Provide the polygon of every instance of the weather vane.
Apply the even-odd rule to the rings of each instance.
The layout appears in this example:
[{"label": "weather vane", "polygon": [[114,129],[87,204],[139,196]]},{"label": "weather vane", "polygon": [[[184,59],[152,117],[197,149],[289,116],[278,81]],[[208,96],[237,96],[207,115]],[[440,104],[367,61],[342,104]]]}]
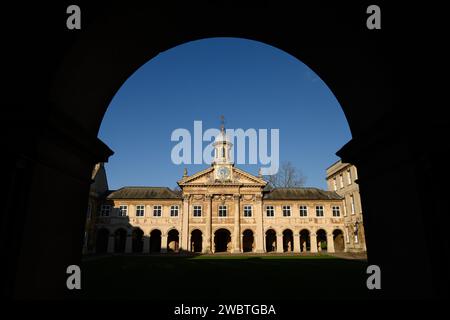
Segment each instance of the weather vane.
[{"label": "weather vane", "polygon": [[222,115],[220,116],[221,120],[221,129],[223,132],[225,125],[225,120],[224,115]]}]

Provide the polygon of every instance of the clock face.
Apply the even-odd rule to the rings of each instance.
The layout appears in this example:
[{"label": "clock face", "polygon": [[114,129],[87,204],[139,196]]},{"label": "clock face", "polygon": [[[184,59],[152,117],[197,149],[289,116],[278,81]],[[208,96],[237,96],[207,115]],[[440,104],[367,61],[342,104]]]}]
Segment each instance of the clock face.
[{"label": "clock face", "polygon": [[230,171],[227,167],[220,167],[218,170],[218,174],[221,179],[224,179],[229,177]]}]

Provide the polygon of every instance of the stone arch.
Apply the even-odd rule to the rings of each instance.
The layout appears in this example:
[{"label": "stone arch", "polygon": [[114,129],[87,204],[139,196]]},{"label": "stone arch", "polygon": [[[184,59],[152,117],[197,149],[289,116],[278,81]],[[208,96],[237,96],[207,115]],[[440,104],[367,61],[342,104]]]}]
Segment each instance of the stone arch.
[{"label": "stone arch", "polygon": [[142,253],[143,251],[144,238],[144,234],[143,230],[138,227],[132,229],[132,252],[135,253]]},{"label": "stone arch", "polygon": [[214,233],[214,252],[231,252],[232,249],[231,244],[232,246],[231,239],[231,232],[226,228],[218,228]]},{"label": "stone arch", "polygon": [[190,250],[192,252],[202,252],[203,250],[203,234],[201,230],[199,229],[193,229],[191,232],[191,236],[190,245],[191,243]]},{"label": "stone arch", "polygon": [[283,236],[283,252],[293,252],[294,248],[294,234],[292,230],[288,228],[284,230],[282,234]]},{"label": "stone arch", "polygon": [[125,251],[127,238],[128,236],[128,232],[126,229],[122,228],[119,228],[115,230],[114,235],[114,252],[117,253],[124,253]]},{"label": "stone arch", "polygon": [[178,252],[179,250],[179,233],[177,229],[173,228],[172,228],[168,231],[167,236],[167,251],[170,252]]},{"label": "stone arch", "polygon": [[150,233],[150,252],[153,253],[157,253],[161,252],[161,238],[162,234],[161,230],[157,229],[153,229]]},{"label": "stone arch", "polygon": [[110,235],[110,231],[106,228],[102,228],[104,227],[97,229],[96,238],[96,253],[106,253],[108,249],[108,244]]},{"label": "stone arch", "polygon": [[253,230],[249,229],[245,229],[242,233],[242,251],[245,252],[253,252],[255,247],[254,234]]},{"label": "stone arch", "polygon": [[299,231],[300,241],[300,251],[303,252],[309,252],[311,251],[310,238],[310,231],[307,229],[303,229]]},{"label": "stone arch", "polygon": [[344,252],[345,250],[345,245],[344,232],[340,229],[335,229],[332,234],[333,234],[334,248],[336,253],[337,252]]},{"label": "stone arch", "polygon": [[327,249],[327,232],[323,229],[318,229],[316,232],[316,239],[319,253],[321,251],[326,251]]},{"label": "stone arch", "polygon": [[272,228],[270,228],[266,230],[265,235],[265,240],[266,252],[276,252],[277,248],[277,235],[276,231]]}]

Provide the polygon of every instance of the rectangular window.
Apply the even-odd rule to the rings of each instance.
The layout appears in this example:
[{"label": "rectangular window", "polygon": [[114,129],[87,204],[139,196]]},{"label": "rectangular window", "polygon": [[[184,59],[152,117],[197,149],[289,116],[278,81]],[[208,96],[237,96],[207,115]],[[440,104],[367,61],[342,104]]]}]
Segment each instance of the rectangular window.
[{"label": "rectangular window", "polygon": [[110,205],[102,205],[101,210],[101,216],[105,216],[105,217],[110,215],[111,207]]},{"label": "rectangular window", "polygon": [[351,171],[349,168],[347,171],[348,184],[350,184],[348,185],[352,184],[352,180]]},{"label": "rectangular window", "polygon": [[177,205],[172,205],[170,209],[170,216],[173,217],[178,217],[179,211],[179,206]]},{"label": "rectangular window", "polygon": [[338,206],[333,206],[332,209],[332,213],[333,217],[340,217],[340,207]]},{"label": "rectangular window", "polygon": [[157,205],[153,206],[153,216],[156,217],[161,217],[162,213],[162,206],[160,205]]},{"label": "rectangular window", "polygon": [[194,205],[193,208],[193,216],[196,217],[201,217],[202,215],[202,207],[199,205]]},{"label": "rectangular window", "polygon": [[220,205],[218,209],[218,216],[221,217],[226,217],[227,215],[227,206],[225,205]]},{"label": "rectangular window", "polygon": [[291,207],[289,206],[283,206],[282,209],[283,215],[284,217],[288,217],[291,216]]},{"label": "rectangular window", "polygon": [[274,217],[274,206],[266,206],[266,216],[269,217]]},{"label": "rectangular window", "polygon": [[139,217],[143,217],[144,215],[144,205],[137,205],[136,208],[136,216]]},{"label": "rectangular window", "polygon": [[252,217],[252,206],[248,205],[244,206],[244,217]]},{"label": "rectangular window", "polygon": [[334,177],[333,180],[333,187],[334,191],[337,191],[337,184],[336,177]]},{"label": "rectangular window", "polygon": [[128,207],[127,205],[120,205],[119,208],[119,216],[124,217],[128,216],[127,215]]},{"label": "rectangular window", "polygon": [[354,196],[352,195],[350,195],[351,205],[351,214],[354,215],[355,213],[355,207]]},{"label": "rectangular window", "polygon": [[319,217],[323,217],[324,215],[324,213],[323,206],[316,206],[316,216]]},{"label": "rectangular window", "polygon": [[301,206],[300,207],[300,217],[306,217],[307,215],[307,206],[303,205]]},{"label": "rectangular window", "polygon": [[343,174],[341,173],[339,177],[340,181],[340,187],[341,189],[344,188],[343,178]]}]

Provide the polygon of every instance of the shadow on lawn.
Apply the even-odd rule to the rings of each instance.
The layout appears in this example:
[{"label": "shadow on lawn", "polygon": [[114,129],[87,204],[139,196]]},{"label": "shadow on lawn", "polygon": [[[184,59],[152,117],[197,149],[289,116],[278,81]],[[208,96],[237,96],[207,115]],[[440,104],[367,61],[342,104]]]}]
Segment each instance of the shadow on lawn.
[{"label": "shadow on lawn", "polygon": [[349,260],[326,256],[235,256],[217,255],[179,256],[175,255],[155,256],[151,255],[141,256],[127,256],[111,256],[84,261],[82,267],[82,289],[81,298],[94,299],[148,299],[157,300],[210,301],[238,299],[253,300],[269,299],[273,300],[337,298],[341,299],[368,298],[368,292],[366,285],[367,276],[366,272],[367,262],[358,260]]}]

